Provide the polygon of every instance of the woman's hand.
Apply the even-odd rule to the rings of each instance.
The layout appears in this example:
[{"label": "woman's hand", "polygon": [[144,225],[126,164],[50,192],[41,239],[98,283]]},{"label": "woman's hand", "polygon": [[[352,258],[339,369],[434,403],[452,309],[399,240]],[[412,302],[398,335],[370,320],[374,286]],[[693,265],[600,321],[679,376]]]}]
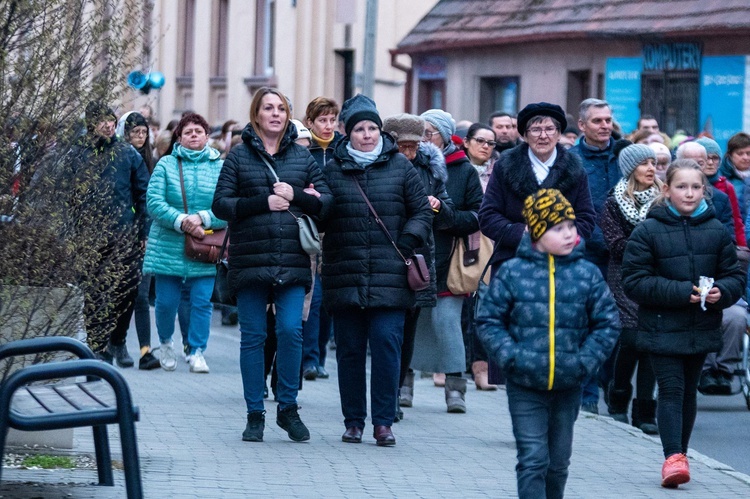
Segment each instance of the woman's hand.
[{"label": "woman's hand", "polygon": [[292,187],[288,183],[282,182],[277,182],[273,184],[274,190],[274,194],[283,198],[289,202],[293,201],[294,193]]},{"label": "woman's hand", "polygon": [[706,302],[713,304],[717,303],[721,298],[721,292],[719,288],[713,286],[706,297]]},{"label": "woman's hand", "polygon": [[290,205],[289,201],[282,197],[275,194],[273,194],[268,197],[268,203],[270,211],[285,211],[289,209]]},{"label": "woman's hand", "polygon": [[196,228],[201,230],[202,224],[202,220],[199,214],[192,214],[183,219],[181,226],[182,231],[186,233],[190,233],[191,235],[195,235],[194,232]]},{"label": "woman's hand", "polygon": [[204,229],[200,226],[196,226],[188,233],[192,236],[199,239],[203,239],[205,237],[205,233]]},{"label": "woman's hand", "polygon": [[320,199],[321,195],[314,187],[314,184],[311,183],[308,188],[306,188],[302,191],[307,194],[312,195]]}]

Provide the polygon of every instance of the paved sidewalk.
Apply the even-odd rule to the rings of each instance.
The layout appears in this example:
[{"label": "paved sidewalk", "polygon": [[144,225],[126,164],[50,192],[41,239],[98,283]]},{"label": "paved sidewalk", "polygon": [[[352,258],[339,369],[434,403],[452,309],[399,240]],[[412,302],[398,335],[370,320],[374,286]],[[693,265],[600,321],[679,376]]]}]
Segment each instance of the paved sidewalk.
[{"label": "paved sidewalk", "polygon": [[[338,396],[335,352],[329,352],[330,379],[305,382],[299,396],[300,414],[313,436],[308,443],[293,443],[275,423],[276,404],[268,400],[265,436],[261,444],[240,441],[246,418],[239,369],[239,330],[235,327],[222,327],[216,313],[206,358],[212,372],[207,375],[189,373],[187,363],[179,362],[176,372],[124,370],[142,417],[137,429],[145,497],[197,498],[292,497],[316,498],[381,497],[435,498],[440,497],[515,497],[515,451],[505,391],[480,392],[470,382],[467,397],[468,414],[447,414],[442,389],[433,387],[431,379],[416,379],[415,407],[405,409],[405,420],[393,426],[398,445],[392,448],[376,448],[369,425],[362,444],[345,444],[339,439],[344,430]],[[567,496],[573,498],[656,498],[686,495],[692,498],[717,498],[750,497],[750,478],[699,454],[690,454],[692,481],[675,492],[659,487],[662,458],[660,441],[608,418],[582,414],[577,422]],[[96,480],[95,470],[34,470],[4,469],[0,498],[64,497],[85,498],[125,497],[123,472],[116,472],[116,488],[91,486]],[[76,430],[76,452],[94,453],[89,429]],[[116,428],[110,426],[111,444],[115,459],[121,450]],[[137,354],[136,336],[132,330],[128,342],[131,354]]]}]

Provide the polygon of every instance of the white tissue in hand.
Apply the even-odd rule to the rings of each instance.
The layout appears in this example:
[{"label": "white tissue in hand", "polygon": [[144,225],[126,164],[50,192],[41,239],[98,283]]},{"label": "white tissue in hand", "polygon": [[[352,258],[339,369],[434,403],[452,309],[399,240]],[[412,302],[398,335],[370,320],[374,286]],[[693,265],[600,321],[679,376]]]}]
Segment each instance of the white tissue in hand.
[{"label": "white tissue in hand", "polygon": [[698,286],[700,290],[701,306],[702,310],[707,311],[705,304],[706,298],[709,292],[712,288],[714,283],[714,279],[710,277],[700,276]]}]

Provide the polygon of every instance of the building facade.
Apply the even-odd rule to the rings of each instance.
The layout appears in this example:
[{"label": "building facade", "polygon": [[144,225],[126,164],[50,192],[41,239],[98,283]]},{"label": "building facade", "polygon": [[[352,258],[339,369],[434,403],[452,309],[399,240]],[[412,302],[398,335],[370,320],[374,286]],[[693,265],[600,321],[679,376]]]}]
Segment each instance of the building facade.
[{"label": "building facade", "polygon": [[[165,86],[144,96],[133,90],[126,105],[134,107],[149,103],[163,124],[180,116],[184,110],[193,110],[205,116],[213,126],[230,119],[246,122],[254,90],[268,85],[277,87],[292,99],[294,117],[302,119],[307,102],[322,94],[341,102],[361,90],[365,30],[366,0],[149,0],[151,8],[148,46],[145,52],[142,71],[161,71],[165,76]],[[392,66],[389,50],[435,5],[436,0],[412,0],[406,9],[398,0],[379,0],[378,5],[374,97],[383,116],[403,111],[404,104],[406,73]]]},{"label": "building facade", "polygon": [[750,130],[750,11],[745,0],[646,0],[638,2],[566,0],[540,0],[533,2],[518,0],[480,1],[441,0],[399,44],[394,52],[411,55],[413,72],[409,92],[410,112],[420,112],[431,107],[443,107],[458,119],[485,120],[496,109],[514,113],[530,102],[543,101],[558,103],[575,116],[579,102],[588,97],[605,98],[612,104],[615,118],[627,134],[635,128],[640,114],[653,114],[667,134],[681,128],[691,134],[708,130],[722,145],[736,130]]}]

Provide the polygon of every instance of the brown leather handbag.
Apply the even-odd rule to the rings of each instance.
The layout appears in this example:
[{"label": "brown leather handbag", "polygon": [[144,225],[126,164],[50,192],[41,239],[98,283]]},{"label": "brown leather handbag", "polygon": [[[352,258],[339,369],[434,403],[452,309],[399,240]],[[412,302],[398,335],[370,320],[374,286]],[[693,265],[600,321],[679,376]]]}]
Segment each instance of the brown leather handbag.
[{"label": "brown leather handbag", "polygon": [[[192,260],[205,263],[216,263],[226,258],[228,245],[229,245],[227,229],[222,229],[214,230],[208,229],[204,231],[204,238],[198,238],[189,234],[185,233],[185,255]],[[188,214],[182,164],[182,160],[178,158],[178,164],[182,196],[185,214]]]}]

